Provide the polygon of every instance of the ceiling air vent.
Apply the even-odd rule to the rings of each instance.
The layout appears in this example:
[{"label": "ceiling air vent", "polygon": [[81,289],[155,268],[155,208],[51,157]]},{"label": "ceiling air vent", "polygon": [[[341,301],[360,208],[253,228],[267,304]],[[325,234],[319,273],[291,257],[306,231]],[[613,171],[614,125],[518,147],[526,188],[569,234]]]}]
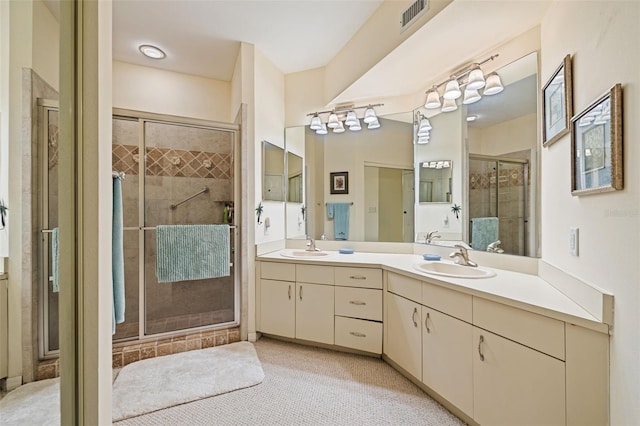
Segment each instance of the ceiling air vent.
[{"label": "ceiling air vent", "polygon": [[401,13],[401,33],[405,30],[420,16],[428,10],[428,0],[415,0],[406,10]]}]

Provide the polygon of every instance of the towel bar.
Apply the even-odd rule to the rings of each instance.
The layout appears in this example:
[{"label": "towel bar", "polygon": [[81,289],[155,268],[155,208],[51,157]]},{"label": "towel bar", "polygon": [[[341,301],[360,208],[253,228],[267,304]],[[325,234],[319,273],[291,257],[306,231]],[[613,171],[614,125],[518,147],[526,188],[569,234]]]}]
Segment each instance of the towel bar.
[{"label": "towel bar", "polygon": [[174,209],[176,208],[180,205],[204,193],[205,193],[209,192],[209,188],[205,185],[200,191],[190,196],[175,204],[170,205],[170,209]]}]

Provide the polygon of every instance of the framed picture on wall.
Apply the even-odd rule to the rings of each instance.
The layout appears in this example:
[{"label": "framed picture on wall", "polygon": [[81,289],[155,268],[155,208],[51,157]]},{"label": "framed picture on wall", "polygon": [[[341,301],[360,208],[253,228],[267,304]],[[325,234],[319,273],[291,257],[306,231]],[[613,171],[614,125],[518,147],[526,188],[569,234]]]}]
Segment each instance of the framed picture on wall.
[{"label": "framed picture on wall", "polygon": [[617,84],[579,114],[572,118],[571,122],[572,136],[572,195],[579,195],[597,193],[623,189],[622,125],[622,84]]},{"label": "framed picture on wall", "polygon": [[331,172],[330,175],[330,194],[348,194],[348,172]]},{"label": "framed picture on wall", "polygon": [[570,130],[570,121],[572,114],[572,80],[571,59],[571,55],[566,55],[562,63],[555,71],[542,90],[543,116],[543,146],[549,146],[571,131]]}]

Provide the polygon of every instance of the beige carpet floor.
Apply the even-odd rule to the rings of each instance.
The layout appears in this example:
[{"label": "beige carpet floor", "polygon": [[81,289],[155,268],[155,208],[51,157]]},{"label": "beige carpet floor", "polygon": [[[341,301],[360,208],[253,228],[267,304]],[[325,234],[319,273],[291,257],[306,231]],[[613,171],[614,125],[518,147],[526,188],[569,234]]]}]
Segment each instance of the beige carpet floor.
[{"label": "beige carpet floor", "polygon": [[460,425],[465,424],[385,363],[379,359],[309,347],[263,338],[254,344],[265,374],[264,382],[253,387],[161,410],[115,423],[118,426],[171,425],[431,425],[437,426]]}]

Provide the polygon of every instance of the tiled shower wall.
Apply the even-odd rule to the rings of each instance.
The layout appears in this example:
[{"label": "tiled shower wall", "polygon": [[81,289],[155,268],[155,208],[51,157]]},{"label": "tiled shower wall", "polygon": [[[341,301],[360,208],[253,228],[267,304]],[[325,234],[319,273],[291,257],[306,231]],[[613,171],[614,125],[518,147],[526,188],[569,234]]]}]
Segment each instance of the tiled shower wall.
[{"label": "tiled shower wall", "polygon": [[[524,167],[510,168],[503,168],[496,177],[495,162],[475,161],[469,161],[469,217],[496,217],[496,195],[499,200],[498,216],[499,220],[499,238],[502,242],[501,246],[506,253],[524,255],[524,232],[528,232],[523,227],[521,218],[527,214],[524,210],[523,195],[525,180],[529,179],[526,183],[530,186],[530,176],[525,176]],[[506,157],[529,159],[529,150],[507,154]],[[525,193],[527,206],[529,202],[529,194]],[[498,185],[498,193],[496,194],[496,185]]]},{"label": "tiled shower wall", "polygon": [[[144,227],[152,227],[163,224],[203,224],[222,223],[224,206],[233,200],[233,141],[230,132],[165,123],[145,122],[146,165],[144,179]],[[157,283],[155,268],[156,243],[154,229],[145,232],[145,302],[146,309],[145,334],[151,334],[234,321],[234,267],[230,277],[170,283]],[[138,147],[139,121],[116,118],[113,122],[113,169],[127,174],[123,183],[123,200],[124,226],[137,229],[125,231],[126,322],[117,326],[115,339],[138,336],[138,313],[139,259],[138,243],[139,211],[139,164],[141,160]],[[169,207],[202,190],[206,186],[208,191],[173,209]]]}]

